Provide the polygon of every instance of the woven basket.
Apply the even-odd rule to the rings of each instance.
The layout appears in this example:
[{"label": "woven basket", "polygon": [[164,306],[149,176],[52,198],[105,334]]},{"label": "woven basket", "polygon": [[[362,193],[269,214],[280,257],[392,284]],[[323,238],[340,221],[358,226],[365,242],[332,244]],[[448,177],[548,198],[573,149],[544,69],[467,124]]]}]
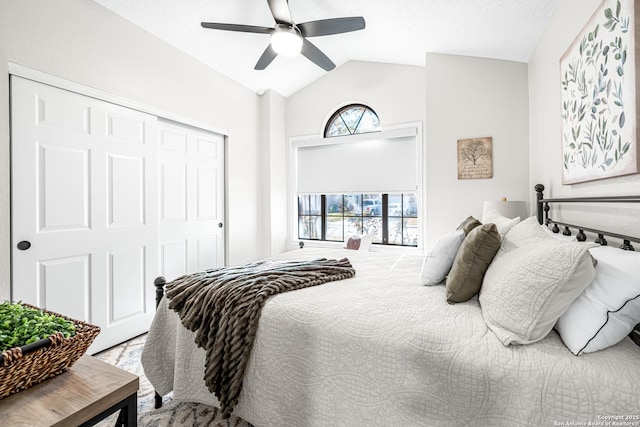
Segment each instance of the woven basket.
[{"label": "woven basket", "polygon": [[75,336],[65,338],[59,333],[25,346],[12,348],[3,352],[0,357],[0,399],[25,389],[40,382],[64,372],[74,364],[86,351],[100,331],[99,327],[67,317],[63,315],[26,304],[21,304],[26,307],[38,309],[48,314],[52,314],[73,322],[76,328]]}]

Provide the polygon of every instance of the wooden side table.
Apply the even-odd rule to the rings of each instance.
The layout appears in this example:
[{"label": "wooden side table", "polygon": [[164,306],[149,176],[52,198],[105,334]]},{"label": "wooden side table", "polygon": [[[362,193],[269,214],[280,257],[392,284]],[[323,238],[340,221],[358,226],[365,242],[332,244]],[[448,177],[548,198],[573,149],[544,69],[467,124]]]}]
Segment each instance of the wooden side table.
[{"label": "wooden side table", "polygon": [[137,427],[137,391],[139,387],[139,380],[137,376],[85,354],[66,372],[0,400],[0,426],[24,427],[47,426],[89,426],[120,410],[118,426]]}]

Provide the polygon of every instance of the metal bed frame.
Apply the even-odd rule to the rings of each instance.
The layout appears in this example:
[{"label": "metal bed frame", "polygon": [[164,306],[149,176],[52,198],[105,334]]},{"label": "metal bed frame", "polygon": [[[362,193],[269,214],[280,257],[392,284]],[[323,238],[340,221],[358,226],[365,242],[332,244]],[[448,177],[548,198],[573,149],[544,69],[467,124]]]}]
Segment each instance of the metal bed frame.
[{"label": "metal bed frame", "polygon": [[[551,198],[545,199],[543,193],[545,186],[538,183],[535,187],[537,202],[537,218],[539,223],[551,226],[551,230],[555,233],[561,232],[559,226],[564,227],[562,234],[568,236],[572,235],[571,229],[578,230],[576,236],[576,240],[581,241],[586,241],[587,237],[585,231],[598,235],[594,242],[604,246],[608,245],[607,237],[618,239],[624,242],[618,247],[623,250],[636,251],[631,242],[640,243],[640,237],[626,235],[564,222],[552,219],[549,215],[550,208],[550,204],[573,203],[612,203],[633,204],[640,203],[640,195],[630,196],[579,197],[575,198]],[[640,346],[640,324],[633,329],[629,336],[636,344]]]},{"label": "metal bed frame", "polygon": [[560,232],[559,225],[564,227],[562,234],[568,236],[572,235],[571,229],[579,230],[575,238],[579,241],[586,241],[587,237],[584,232],[587,231],[598,235],[594,242],[603,245],[608,245],[606,237],[616,238],[623,241],[619,249],[635,251],[631,242],[640,243],[640,237],[624,235],[616,233],[563,222],[555,220],[549,217],[550,203],[622,203],[627,204],[640,203],[640,195],[634,196],[616,196],[594,197],[562,198],[554,198],[544,199],[543,192],[545,187],[541,184],[537,184],[535,188],[537,200],[537,216],[539,224],[552,225],[551,230],[555,233]]}]

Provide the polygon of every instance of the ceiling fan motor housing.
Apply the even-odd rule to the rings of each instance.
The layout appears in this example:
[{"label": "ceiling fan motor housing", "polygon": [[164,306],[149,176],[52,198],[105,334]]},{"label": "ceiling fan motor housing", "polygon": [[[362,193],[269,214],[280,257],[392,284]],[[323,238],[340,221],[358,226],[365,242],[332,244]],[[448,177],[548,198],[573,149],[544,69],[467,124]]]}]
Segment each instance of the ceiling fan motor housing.
[{"label": "ceiling fan motor housing", "polygon": [[285,56],[294,56],[300,53],[303,42],[300,32],[295,26],[289,26],[285,24],[277,24],[271,36],[271,44],[274,51],[279,54]]}]

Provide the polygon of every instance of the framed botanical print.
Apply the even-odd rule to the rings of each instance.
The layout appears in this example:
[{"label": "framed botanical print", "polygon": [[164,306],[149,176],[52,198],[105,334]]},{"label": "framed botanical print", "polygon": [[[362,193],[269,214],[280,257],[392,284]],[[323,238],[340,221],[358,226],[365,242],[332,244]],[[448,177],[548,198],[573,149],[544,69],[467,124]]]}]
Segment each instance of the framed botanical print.
[{"label": "framed botanical print", "polygon": [[639,7],[634,6],[634,0],[604,0],[560,60],[562,94],[561,98],[562,178],[563,185],[639,173],[639,154],[637,138],[638,88],[638,56],[635,49],[638,44]]}]

